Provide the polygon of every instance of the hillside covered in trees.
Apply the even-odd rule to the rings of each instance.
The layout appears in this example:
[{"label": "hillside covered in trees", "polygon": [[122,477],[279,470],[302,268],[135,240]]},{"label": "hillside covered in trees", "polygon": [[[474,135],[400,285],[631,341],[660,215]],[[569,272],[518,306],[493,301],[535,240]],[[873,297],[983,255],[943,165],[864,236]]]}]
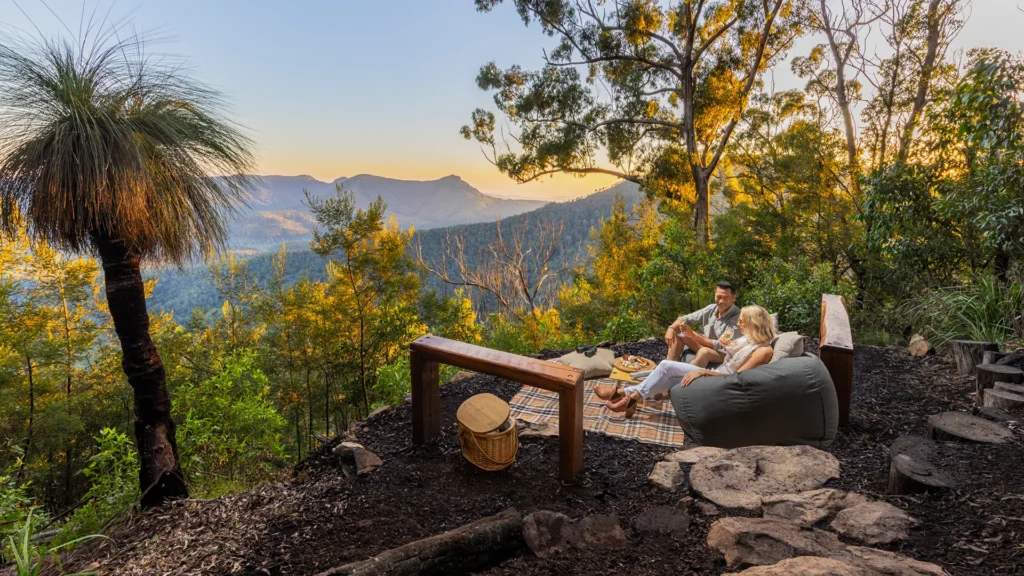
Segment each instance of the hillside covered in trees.
[{"label": "hillside covered in trees", "polygon": [[[591,196],[488,222],[417,231],[388,218],[387,181],[366,198],[342,188],[306,201],[311,250],[254,256],[232,255],[224,212],[251,190],[255,147],[221,111],[216,93],[190,81],[184,69],[147,59],[141,37],[106,34],[95,50],[79,50],[74,43],[0,41],[0,566],[26,557],[55,569],[51,558],[115,527],[130,540],[137,519],[167,542],[165,517],[143,512],[178,499],[175,520],[257,518],[268,543],[222,526],[250,554],[243,569],[285,574],[325,568],[289,546],[325,547],[317,527],[331,525],[331,558],[358,556],[359,547],[432,534],[470,519],[438,512],[430,491],[487,485],[467,498],[475,515],[498,501],[577,512],[610,505],[632,521],[638,514],[626,499],[636,489],[651,506],[675,507],[679,494],[651,496],[645,475],[662,456],[654,447],[605,438],[588,443],[593,482],[576,492],[549,484],[535,500],[460,465],[454,432],[420,452],[406,443],[409,343],[427,333],[522,355],[554,356],[582,344],[614,340],[620,353],[664,354],[658,341],[677,315],[708,305],[721,279],[738,286],[739,304],[758,304],[778,314],[779,329],[818,337],[822,293],[843,295],[850,309],[860,390],[852,425],[834,448],[852,473],[836,482],[845,489],[879,491],[889,442],[924,425],[925,411],[965,410],[975,382],[955,376],[942,358],[911,359],[902,349],[915,333],[941,352],[951,339],[980,340],[1016,351],[1024,340],[1024,56],[993,47],[950,48],[971,10],[961,0],[899,0],[711,2],[475,0],[485,15],[504,3],[556,44],[534,70],[490,61],[484,45],[477,82],[493,104],[471,111],[462,132],[508,178],[525,183],[557,173],[615,175],[621,183]],[[1007,573],[1019,565],[1020,488],[1006,480],[1021,458],[1019,425],[1011,424],[1012,442],[972,454],[959,446],[948,459],[962,474],[996,479],[982,486],[966,483],[965,498],[938,496],[903,502],[930,522],[906,548],[961,575]],[[331,468],[329,450],[353,431],[402,469],[362,484]],[[514,560],[493,573],[577,573],[622,568],[613,551],[591,549],[574,560]],[[677,559],[700,574],[722,573],[725,564],[704,545],[705,521]],[[493,386],[507,401],[518,388],[506,380],[479,378],[447,385],[445,416],[468,394]],[[787,66],[803,86],[773,92],[769,74]],[[386,529],[362,517],[395,502],[403,507]],[[542,472],[534,459],[523,465],[520,488],[538,489]],[[536,438],[524,447],[524,459],[558,452],[555,443]],[[229,557],[212,551],[195,565],[222,574]],[[92,542],[100,563],[120,553]],[[286,515],[273,504],[286,495],[297,508]],[[797,53],[797,39],[813,40],[811,49]],[[365,427],[372,412],[397,406]],[[682,546],[664,534],[653,543]],[[457,371],[443,367],[442,383]]]}]

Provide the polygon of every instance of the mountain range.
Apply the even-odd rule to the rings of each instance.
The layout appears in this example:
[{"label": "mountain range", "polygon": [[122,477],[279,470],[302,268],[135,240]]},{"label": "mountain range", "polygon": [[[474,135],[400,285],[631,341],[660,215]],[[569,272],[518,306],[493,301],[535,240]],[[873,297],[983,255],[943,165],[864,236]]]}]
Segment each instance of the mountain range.
[{"label": "mountain range", "polygon": [[240,218],[231,224],[229,242],[231,249],[243,252],[260,252],[277,250],[282,243],[295,245],[308,243],[317,224],[306,204],[305,192],[322,199],[334,196],[339,185],[354,195],[357,207],[364,208],[379,196],[387,204],[389,215],[394,215],[399,225],[404,228],[428,229],[477,222],[492,221],[534,210],[544,205],[546,201],[505,199],[485,195],[455,175],[429,181],[401,180],[363,174],[323,183],[309,176],[258,176],[249,192],[249,207],[242,210]]},{"label": "mountain range", "polygon": [[[622,182],[609,188],[575,200],[547,203],[537,209],[502,218],[502,229],[505,234],[519,232],[531,237],[541,226],[551,223],[561,223],[563,230],[559,242],[560,250],[551,264],[554,269],[585,255],[591,231],[611,214],[616,197],[622,197],[628,206],[634,205],[642,196],[636,183]],[[186,321],[194,308],[219,309],[222,299],[213,284],[205,265],[201,264],[182,270],[172,268],[150,269],[146,275],[159,279],[148,302],[152,311],[163,310],[173,312],[180,323]],[[451,234],[466,237],[466,256],[471,267],[488,256],[487,245],[498,236],[497,218],[491,217],[485,221],[448,227],[416,230],[412,241],[413,249],[420,248],[425,260],[437,263],[443,254],[445,241]],[[308,249],[308,243],[290,245],[284,280],[289,284],[304,276],[323,281],[325,260]],[[258,282],[265,284],[272,274],[272,253],[248,254],[248,268]],[[452,287],[427,274],[425,289],[449,294]],[[399,205],[394,205],[395,212],[406,211]],[[282,207],[278,212],[294,209]],[[272,249],[280,249],[280,241]],[[558,283],[550,283],[553,289]]]}]

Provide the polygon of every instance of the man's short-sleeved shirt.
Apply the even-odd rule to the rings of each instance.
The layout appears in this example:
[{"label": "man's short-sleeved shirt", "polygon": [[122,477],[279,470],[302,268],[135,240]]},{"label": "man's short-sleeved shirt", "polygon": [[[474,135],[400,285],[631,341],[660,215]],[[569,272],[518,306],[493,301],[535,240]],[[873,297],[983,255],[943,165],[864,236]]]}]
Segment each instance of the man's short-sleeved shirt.
[{"label": "man's short-sleeved shirt", "polygon": [[717,350],[720,346],[717,341],[726,330],[730,328],[736,330],[740,314],[740,308],[734,305],[729,308],[724,314],[718,317],[718,305],[713,303],[697,311],[680,317],[679,322],[692,326],[699,324],[703,325],[702,334],[716,343],[713,347]]}]

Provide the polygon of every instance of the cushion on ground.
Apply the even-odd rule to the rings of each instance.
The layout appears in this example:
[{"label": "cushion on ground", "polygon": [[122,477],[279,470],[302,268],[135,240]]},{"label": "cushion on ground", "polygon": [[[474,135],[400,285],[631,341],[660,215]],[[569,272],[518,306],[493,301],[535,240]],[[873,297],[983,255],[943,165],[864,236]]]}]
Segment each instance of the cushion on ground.
[{"label": "cushion on ground", "polygon": [[583,354],[577,352],[573,352],[553,360],[553,362],[584,370],[584,379],[601,378],[609,376],[612,370],[615,357],[614,350],[599,348],[594,356],[588,357]]},{"label": "cushion on ground", "polygon": [[797,332],[786,332],[780,334],[772,341],[773,355],[771,362],[775,362],[784,358],[788,358],[801,356],[804,351],[804,337]]},{"label": "cushion on ground", "polygon": [[808,445],[824,449],[835,440],[838,422],[838,403],[834,385],[824,365],[816,357],[805,355],[785,359],[736,374],[701,377],[688,387],[674,386],[671,391],[672,404],[685,434],[697,444],[727,448],[755,445]]}]

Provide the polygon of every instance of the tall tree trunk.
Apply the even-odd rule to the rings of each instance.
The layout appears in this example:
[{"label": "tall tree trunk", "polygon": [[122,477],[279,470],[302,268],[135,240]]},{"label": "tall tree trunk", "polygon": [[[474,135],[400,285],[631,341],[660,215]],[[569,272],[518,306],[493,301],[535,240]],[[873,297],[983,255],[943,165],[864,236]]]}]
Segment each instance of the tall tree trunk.
[{"label": "tall tree trunk", "polygon": [[134,392],[134,426],[140,465],[140,489],[143,495],[141,501],[143,507],[159,506],[169,500],[188,497],[187,486],[178,460],[174,422],[170,414],[171,405],[166,383],[166,373],[158,351],[151,338],[139,257],[131,253],[120,240],[98,236],[93,239],[103,265],[108,306],[122,349],[122,367]]},{"label": "tall tree trunk", "polygon": [[26,362],[29,391],[29,414],[25,446],[22,452],[22,456],[17,477],[17,483],[21,482],[26,465],[29,458],[34,432],[33,428],[34,422],[35,403],[33,366],[31,357],[26,354]]},{"label": "tall tree trunk", "polygon": [[698,167],[693,170],[695,187],[694,226],[697,236],[698,245],[704,247],[708,246],[711,238],[710,227],[710,206],[709,179],[710,173]]},{"label": "tall tree trunk", "polygon": [[845,49],[845,53],[841,53],[840,46],[836,38],[825,0],[820,0],[820,13],[825,32],[836,66],[836,81],[835,86],[837,101],[843,118],[847,149],[849,175],[851,179],[851,190],[858,190],[857,176],[859,171],[855,128],[852,116],[850,99],[846,91],[845,68],[853,47],[852,41]]},{"label": "tall tree trunk", "polygon": [[921,70],[912,110],[904,129],[898,152],[898,162],[905,163],[908,157],[911,142],[916,125],[927,101],[927,94],[935,64],[940,37],[941,18],[939,14],[940,0],[931,0],[928,7],[927,18],[928,33],[925,58]]}]

